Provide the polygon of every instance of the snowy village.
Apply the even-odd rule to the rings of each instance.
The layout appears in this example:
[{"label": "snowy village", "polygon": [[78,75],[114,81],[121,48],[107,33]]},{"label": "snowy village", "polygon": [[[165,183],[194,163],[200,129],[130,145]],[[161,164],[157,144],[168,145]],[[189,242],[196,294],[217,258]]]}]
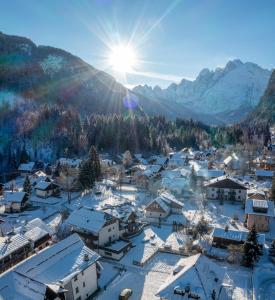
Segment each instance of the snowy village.
[{"label": "snowy village", "polygon": [[0,263],[1,267],[0,284],[0,295],[7,299],[185,299],[267,299],[265,295],[274,296],[275,230],[274,205],[275,189],[274,171],[275,161],[275,136],[272,136],[272,143],[257,156],[245,160],[242,151],[232,146],[199,150],[187,148],[165,155],[155,155],[147,157],[127,151],[114,157],[107,154],[99,154],[93,146],[85,159],[75,158],[59,158],[54,165],[30,161],[25,148],[21,154],[22,162],[14,179],[1,184],[0,209]]}]

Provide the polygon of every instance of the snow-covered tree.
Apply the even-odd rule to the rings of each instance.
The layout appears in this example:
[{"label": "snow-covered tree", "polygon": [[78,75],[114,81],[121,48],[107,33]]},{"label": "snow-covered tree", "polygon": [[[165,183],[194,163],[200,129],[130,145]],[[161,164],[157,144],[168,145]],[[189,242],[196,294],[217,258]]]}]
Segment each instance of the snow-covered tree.
[{"label": "snow-covered tree", "polygon": [[31,194],[32,188],[30,180],[28,175],[25,179],[23,186],[23,191],[25,192],[29,195]]}]

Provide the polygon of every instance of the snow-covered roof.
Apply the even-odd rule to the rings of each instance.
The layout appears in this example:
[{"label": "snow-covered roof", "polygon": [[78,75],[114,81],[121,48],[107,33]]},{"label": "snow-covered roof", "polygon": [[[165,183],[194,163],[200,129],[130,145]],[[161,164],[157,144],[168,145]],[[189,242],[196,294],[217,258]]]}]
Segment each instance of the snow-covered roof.
[{"label": "snow-covered roof", "polygon": [[25,237],[34,242],[35,242],[48,235],[50,234],[48,232],[44,230],[39,227],[36,227],[32,228],[33,229],[27,231],[24,235]]},{"label": "snow-covered roof", "polygon": [[[217,295],[219,295],[221,290],[226,287],[223,284],[226,278],[226,274],[223,268],[216,264],[206,257],[201,254],[197,254],[189,257],[183,260],[184,267],[179,273],[175,275],[171,275],[167,280],[160,288],[156,295],[162,298],[171,300],[184,299],[185,297],[180,296],[174,293],[175,289],[182,291],[189,287],[191,293],[200,297],[200,299],[206,300],[211,299],[212,293],[214,289]],[[225,297],[224,300],[228,300]]]},{"label": "snow-covered roof", "polygon": [[146,208],[150,206],[150,205],[155,202],[164,210],[162,211],[169,212],[170,210],[170,209],[161,197],[158,197],[149,202],[147,206],[146,207]]},{"label": "snow-covered roof", "polygon": [[174,203],[181,207],[185,206],[183,204],[183,203],[176,199],[172,194],[167,192],[164,192],[159,195],[159,196],[162,200],[170,205],[172,203]]},{"label": "snow-covered roof", "polygon": [[215,178],[209,181],[204,185],[207,187],[226,188],[239,189],[243,189],[247,190],[247,189],[243,184],[243,183],[236,179],[228,175],[224,175],[217,178]]},{"label": "snow-covered roof", "polygon": [[[245,210],[245,214],[249,214],[262,215],[272,217],[274,217],[274,205],[273,201],[264,200],[252,199],[247,199],[246,201]],[[255,208],[266,209],[266,212],[262,211],[255,211]]]},{"label": "snow-covered roof", "polygon": [[61,164],[66,165],[67,165],[73,168],[78,167],[79,167],[80,163],[81,165],[82,160],[80,159],[74,159],[64,158],[60,158],[59,161]]},{"label": "snow-covered roof", "polygon": [[81,208],[72,212],[66,221],[68,224],[79,229],[81,229],[92,233],[97,234],[104,225],[107,219],[107,215],[103,212],[101,211],[93,210],[83,207],[81,207]]},{"label": "snow-covered roof", "polygon": [[16,267],[16,268],[5,274],[4,278],[0,278],[0,294],[4,291],[4,294],[10,293],[8,299],[30,299],[37,300],[44,299],[46,287],[48,287],[56,292],[64,289],[64,285],[68,282],[75,276],[97,261],[100,257],[97,253],[85,246],[83,242],[77,234],[73,234],[60,242],[40,252],[36,255],[31,257]]},{"label": "snow-covered roof", "polygon": [[[220,228],[216,227],[213,232],[212,235],[214,237],[222,238],[223,239],[241,242],[243,242],[247,239],[248,231],[232,230],[231,229],[225,230],[224,228]],[[265,235],[263,234],[257,234],[259,244],[262,245],[265,243]]]},{"label": "snow-covered roof", "polygon": [[52,184],[52,188],[56,188],[58,186],[55,184],[50,180],[42,180],[40,181],[36,184],[35,189],[44,190],[45,190],[49,189]]},{"label": "snow-covered roof", "polygon": [[24,192],[11,192],[7,191],[6,193],[5,191],[4,201],[7,203],[13,203],[11,202],[21,203],[26,195],[26,193]]},{"label": "snow-covered roof", "polygon": [[270,170],[257,169],[255,172],[255,175],[261,177],[268,177],[272,178],[274,175],[274,171]]},{"label": "snow-covered roof", "polygon": [[0,238],[0,259],[1,259],[7,256],[16,251],[22,247],[27,245],[30,243],[28,239],[24,236],[20,234],[15,234],[17,235],[12,235],[14,236]]},{"label": "snow-covered roof", "polygon": [[225,172],[223,170],[213,169],[200,169],[199,171],[198,169],[197,176],[207,178],[214,178],[218,177],[223,176]]},{"label": "snow-covered roof", "polygon": [[35,163],[33,162],[29,162],[27,163],[21,163],[18,168],[19,171],[31,172],[33,169],[35,165]]},{"label": "snow-covered roof", "polygon": [[55,234],[54,233],[53,229],[49,226],[43,221],[39,218],[34,218],[36,219],[31,220],[24,225],[15,229],[16,233],[23,233],[27,231],[32,230],[34,228],[38,227],[43,230],[50,234],[51,235]]}]

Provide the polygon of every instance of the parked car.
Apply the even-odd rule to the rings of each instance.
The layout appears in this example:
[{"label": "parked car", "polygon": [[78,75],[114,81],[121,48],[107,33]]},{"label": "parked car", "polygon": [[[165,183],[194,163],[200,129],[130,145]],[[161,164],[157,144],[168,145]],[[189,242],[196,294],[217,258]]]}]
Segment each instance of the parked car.
[{"label": "parked car", "polygon": [[119,296],[119,300],[125,300],[129,299],[132,294],[132,290],[128,288],[126,288],[122,290]]}]

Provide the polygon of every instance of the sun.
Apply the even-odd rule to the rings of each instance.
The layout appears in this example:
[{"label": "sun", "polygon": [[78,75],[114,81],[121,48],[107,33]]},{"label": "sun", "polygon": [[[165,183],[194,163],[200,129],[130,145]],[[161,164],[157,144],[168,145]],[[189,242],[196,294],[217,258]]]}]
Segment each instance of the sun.
[{"label": "sun", "polygon": [[109,62],[112,68],[117,71],[120,72],[125,73],[133,71],[133,68],[136,66],[137,62],[135,51],[132,47],[123,45],[117,45],[111,49],[111,52],[109,58]]}]

